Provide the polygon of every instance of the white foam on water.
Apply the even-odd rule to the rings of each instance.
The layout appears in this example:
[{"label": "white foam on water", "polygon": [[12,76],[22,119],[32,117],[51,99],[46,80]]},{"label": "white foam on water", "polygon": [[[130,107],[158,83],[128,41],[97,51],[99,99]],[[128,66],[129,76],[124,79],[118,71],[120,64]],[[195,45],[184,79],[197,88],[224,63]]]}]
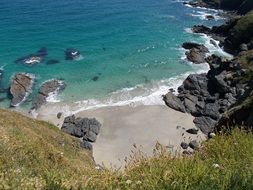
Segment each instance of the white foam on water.
[{"label": "white foam on water", "polygon": [[[56,103],[61,101],[58,96],[59,92],[61,88],[64,84],[64,82],[60,80],[57,80],[59,82],[60,86],[53,92],[49,93],[48,97],[46,99],[47,102]],[[52,81],[50,80],[46,81],[43,83],[50,81]],[[56,79],[52,79],[52,80],[56,80]]]},{"label": "white foam on water", "polygon": [[192,65],[192,67],[196,67],[192,71],[167,79],[156,81],[152,81],[148,84],[143,84],[130,88],[124,88],[120,90],[114,92],[110,94],[109,98],[102,100],[98,100],[92,99],[75,102],[75,106],[68,109],[68,113],[74,114],[84,110],[100,108],[105,107],[120,106],[124,106],[128,105],[134,107],[140,105],[164,105],[164,102],[162,98],[162,95],[166,94],[171,88],[177,91],[177,89],[190,74],[195,74],[206,73],[209,69],[209,64],[200,64],[198,65]]},{"label": "white foam on water", "polygon": [[[233,58],[233,55],[230,54],[224,51],[224,50],[219,44],[221,43],[217,40],[216,40],[209,36],[205,34],[200,34],[201,37],[204,42],[204,45],[208,48],[210,52],[209,55],[213,54],[224,57],[230,60]],[[214,43],[211,43],[212,42]]]},{"label": "white foam on water", "polygon": [[220,16],[219,16],[218,12],[213,13],[202,11],[194,11],[194,13],[191,13],[190,16],[197,17],[201,19],[202,20],[208,20],[207,16],[211,16],[210,15],[214,17],[214,20],[222,20],[226,19],[224,18]]}]

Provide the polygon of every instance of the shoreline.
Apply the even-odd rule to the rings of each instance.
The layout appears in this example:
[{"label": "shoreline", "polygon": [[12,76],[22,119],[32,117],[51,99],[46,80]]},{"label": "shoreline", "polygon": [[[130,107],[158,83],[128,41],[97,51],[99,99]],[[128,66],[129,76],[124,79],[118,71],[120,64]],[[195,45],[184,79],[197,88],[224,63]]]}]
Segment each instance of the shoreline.
[{"label": "shoreline", "polygon": [[[168,107],[165,104],[161,105],[156,104],[146,105],[139,101],[132,101],[132,98],[129,103],[118,105],[103,105],[100,107],[95,106],[88,108],[83,108],[81,103],[88,104],[84,101],[75,102],[81,109],[72,111],[66,105],[62,107],[68,110],[67,113],[62,112],[65,117],[74,113],[76,117],[95,118],[102,124],[101,131],[96,141],[93,145],[93,156],[96,164],[119,169],[129,162],[129,158],[133,157],[141,151],[141,156],[151,156],[153,150],[158,142],[167,149],[171,153],[181,152],[184,150],[179,146],[183,142],[189,143],[192,140],[197,140],[198,142],[206,140],[207,136],[201,132],[197,135],[192,135],[186,132],[187,129],[196,128],[196,126],[193,121],[195,117],[187,113],[182,113]],[[212,37],[203,33],[198,34],[194,33],[204,40],[203,44],[211,51],[210,56],[214,51],[218,52],[223,56],[231,56],[219,46],[219,41],[213,39]],[[60,109],[53,114],[45,115],[48,109],[53,110],[53,104],[45,106],[38,111],[38,119],[49,121],[58,127],[62,125],[64,118],[57,119],[57,114],[61,109]],[[188,72],[181,75],[185,76],[175,88],[177,94],[177,89],[190,74],[196,74],[207,73],[210,68],[206,71]],[[214,40],[218,46],[216,47],[210,43],[210,40]],[[170,90],[167,88],[166,93],[163,92],[160,96],[165,94]],[[191,152],[194,151],[189,148],[187,150]],[[148,130],[144,127],[149,125]],[[160,97],[162,102],[163,102],[162,97]],[[124,88],[120,91],[123,92]]]}]

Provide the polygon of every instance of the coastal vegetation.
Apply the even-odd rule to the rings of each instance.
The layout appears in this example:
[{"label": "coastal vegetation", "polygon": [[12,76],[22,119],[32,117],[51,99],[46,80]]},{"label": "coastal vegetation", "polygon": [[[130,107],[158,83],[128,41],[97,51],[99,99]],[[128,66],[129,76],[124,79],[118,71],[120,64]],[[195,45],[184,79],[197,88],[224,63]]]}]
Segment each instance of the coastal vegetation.
[{"label": "coastal vegetation", "polygon": [[217,8],[228,10],[237,10],[239,13],[244,14],[251,10],[253,7],[253,1],[249,0],[201,0],[205,3],[212,6],[212,7]]},{"label": "coastal vegetation", "polygon": [[10,111],[0,110],[0,175],[0,189],[205,189],[209,190],[218,189],[252,189],[253,179],[253,134],[239,129],[235,129],[231,131],[222,133],[211,139],[203,143],[198,151],[189,156],[177,157],[171,155],[161,146],[157,146],[153,157],[148,158],[138,154],[131,159],[124,170],[117,170],[102,168],[96,169],[89,153],[80,148],[79,143],[73,138],[63,133],[57,128],[45,122],[34,120]]}]

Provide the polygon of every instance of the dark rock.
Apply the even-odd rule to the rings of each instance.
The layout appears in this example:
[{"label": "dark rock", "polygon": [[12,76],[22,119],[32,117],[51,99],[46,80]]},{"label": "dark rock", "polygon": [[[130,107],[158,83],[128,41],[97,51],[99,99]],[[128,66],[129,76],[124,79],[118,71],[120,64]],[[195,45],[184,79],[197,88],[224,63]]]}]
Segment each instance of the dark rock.
[{"label": "dark rock", "polygon": [[236,99],[231,93],[227,93],[225,96],[225,97],[231,105],[235,103],[236,103]]},{"label": "dark rock", "polygon": [[95,142],[97,138],[97,134],[95,134],[92,130],[88,130],[88,132],[83,136],[83,140],[91,142]]},{"label": "dark rock", "polygon": [[51,59],[52,60],[48,60],[47,63],[48,65],[60,63],[60,61],[59,60]]},{"label": "dark rock", "polygon": [[65,59],[68,60],[75,60],[79,58],[80,56],[80,52],[77,50],[73,48],[69,48],[65,50]]},{"label": "dark rock", "polygon": [[30,92],[31,89],[33,85],[33,77],[30,76],[32,75],[22,73],[18,73],[13,76],[11,82],[9,92],[11,100],[11,106],[16,107],[14,106],[18,106],[21,102],[23,102],[27,96]]},{"label": "dark rock", "polygon": [[80,146],[85,149],[92,151],[93,149],[93,147],[91,143],[87,141],[83,140],[80,142]]},{"label": "dark rock", "polygon": [[53,93],[57,93],[65,88],[65,84],[61,81],[53,79],[54,80],[50,80],[43,83],[40,88],[38,94],[35,98],[32,104],[32,109],[39,109],[42,105],[46,103],[47,101],[46,99]]},{"label": "dark rock", "polygon": [[196,103],[189,99],[185,98],[184,100],[184,104],[186,111],[187,112],[193,114],[191,115],[195,115],[197,111],[196,107]]},{"label": "dark rock", "polygon": [[192,27],[192,31],[195,33],[202,33],[209,34],[211,31],[211,29],[203,25],[195,25]]},{"label": "dark rock", "polygon": [[62,117],[63,113],[61,112],[60,111],[57,115],[57,118],[60,119]]},{"label": "dark rock", "polygon": [[199,143],[195,140],[194,140],[189,143],[189,147],[193,149],[194,150],[200,149],[199,148]]},{"label": "dark rock", "polygon": [[193,122],[194,122],[197,127],[205,134],[207,135],[210,131],[211,132],[214,127],[216,123],[217,122],[209,117],[205,116],[199,116],[201,117],[196,117]]},{"label": "dark rock", "polygon": [[185,131],[191,134],[198,134],[199,129],[193,128],[189,129]]},{"label": "dark rock", "polygon": [[184,155],[188,156],[192,155],[192,152],[188,151],[189,150],[185,150],[181,153]]},{"label": "dark rock", "polygon": [[178,129],[183,128],[181,126],[177,126],[176,129]]},{"label": "dark rock", "polygon": [[207,15],[204,17],[208,20],[213,20],[214,18],[215,17],[211,15]]},{"label": "dark rock", "polygon": [[196,74],[193,74],[189,75],[183,83],[183,89],[191,91],[197,90],[199,93],[201,89],[203,90],[207,90],[207,81],[206,74],[199,74],[201,75]]},{"label": "dark rock", "polygon": [[193,42],[186,42],[184,43],[183,43],[182,47],[185,49],[189,50],[195,48],[201,51],[202,52],[208,53],[209,52],[208,47],[207,49],[204,45],[195,43]]},{"label": "dark rock", "polygon": [[210,103],[206,104],[204,109],[205,109],[204,113],[205,115],[210,117],[215,120],[218,120],[220,118],[219,109],[220,108],[218,104],[216,103]]},{"label": "dark rock", "polygon": [[76,137],[83,137],[83,139],[87,141],[94,142],[96,141],[96,137],[100,131],[101,125],[95,118],[91,119],[85,118],[75,118],[75,116],[73,114],[72,116],[66,117],[62,126],[61,130],[67,133]]},{"label": "dark rock", "polygon": [[230,88],[224,80],[225,76],[220,74],[221,75],[218,75],[214,77],[217,87],[217,91],[221,93],[222,94],[226,94],[224,93],[230,92]]},{"label": "dark rock", "polygon": [[180,145],[183,149],[187,149],[189,146],[189,144],[185,142],[182,142]]},{"label": "dark rock", "polygon": [[185,53],[187,57],[188,60],[196,64],[205,63],[205,53],[199,50],[200,49],[192,48],[191,50]]},{"label": "dark rock", "polygon": [[163,98],[163,99],[168,107],[169,107],[175,110],[185,113],[185,108],[179,98],[174,95],[174,94],[170,92],[166,94]]}]

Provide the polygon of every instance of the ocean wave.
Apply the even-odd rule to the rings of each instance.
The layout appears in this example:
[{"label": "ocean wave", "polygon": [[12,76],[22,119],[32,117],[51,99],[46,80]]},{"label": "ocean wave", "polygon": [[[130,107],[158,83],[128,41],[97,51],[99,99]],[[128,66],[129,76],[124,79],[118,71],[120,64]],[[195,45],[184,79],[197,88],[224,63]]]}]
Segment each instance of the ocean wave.
[{"label": "ocean wave", "polygon": [[[47,105],[46,111],[47,110],[46,114],[53,114],[61,112],[66,116],[72,115],[82,111],[101,108],[107,107],[126,106],[134,107],[144,105],[164,105],[164,100],[163,102],[162,96],[170,91],[170,89],[174,89],[177,95],[177,89],[190,74],[197,74],[204,73],[208,72],[209,68],[209,64],[204,64],[194,65],[192,63],[193,70],[168,79],[158,80],[154,80],[149,83],[145,84],[140,84],[130,88],[124,88],[111,93],[106,98],[101,100],[95,99],[91,99],[74,102],[75,103],[67,102],[54,103]],[[38,113],[33,113],[33,117],[37,117]],[[46,113],[42,110],[42,114]]]},{"label": "ocean wave", "polygon": [[177,89],[190,74],[195,74],[206,73],[209,69],[209,64],[201,64],[199,65],[191,65],[196,68],[194,70],[171,78],[157,81],[152,81],[148,84],[141,84],[134,87],[121,89],[110,94],[108,98],[104,100],[100,100],[92,99],[80,101],[75,102],[75,106],[73,106],[67,110],[67,112],[73,114],[86,110],[99,108],[106,107],[120,106],[124,106],[128,105],[134,107],[140,105],[164,105],[164,101],[162,99],[162,95],[166,94],[171,88],[177,91]]}]

